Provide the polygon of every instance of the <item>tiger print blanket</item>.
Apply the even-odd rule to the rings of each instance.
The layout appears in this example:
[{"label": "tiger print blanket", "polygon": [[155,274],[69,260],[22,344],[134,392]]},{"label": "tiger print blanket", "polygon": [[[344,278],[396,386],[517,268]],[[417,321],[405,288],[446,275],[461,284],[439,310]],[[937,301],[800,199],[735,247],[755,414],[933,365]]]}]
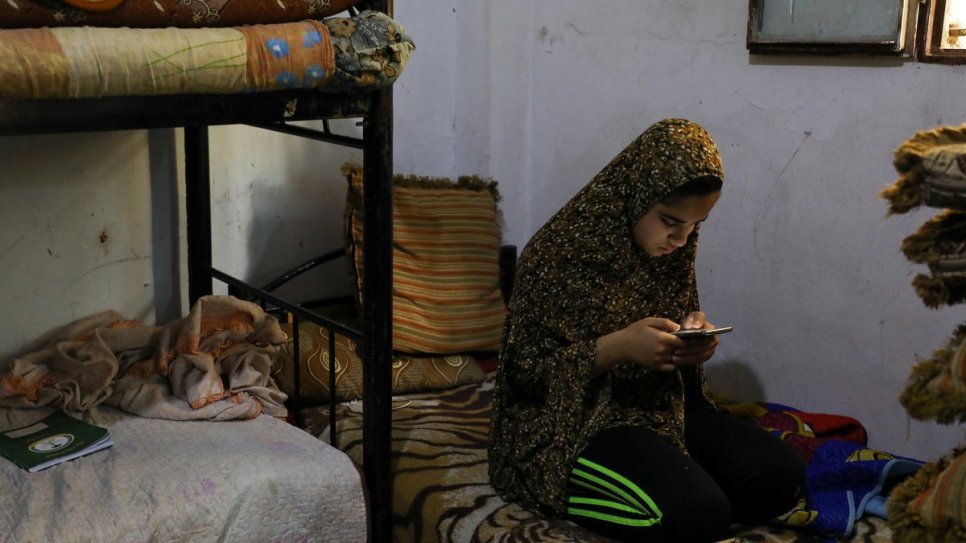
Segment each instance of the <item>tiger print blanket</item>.
[{"label": "tiger print blanket", "polygon": [[[393,474],[393,532],[395,542],[522,543],[605,543],[610,541],[565,520],[542,518],[514,504],[503,501],[488,482],[487,447],[493,381],[490,377],[481,384],[466,385],[443,391],[395,397],[393,401],[392,468]],[[362,460],[362,402],[350,402],[336,406],[338,445],[359,465]],[[737,527],[734,542],[817,543],[827,540],[813,535],[773,526]],[[858,522],[851,542],[884,543],[891,540],[891,531],[883,518],[865,517]],[[305,411],[306,430],[328,442],[328,408],[313,408]]]}]

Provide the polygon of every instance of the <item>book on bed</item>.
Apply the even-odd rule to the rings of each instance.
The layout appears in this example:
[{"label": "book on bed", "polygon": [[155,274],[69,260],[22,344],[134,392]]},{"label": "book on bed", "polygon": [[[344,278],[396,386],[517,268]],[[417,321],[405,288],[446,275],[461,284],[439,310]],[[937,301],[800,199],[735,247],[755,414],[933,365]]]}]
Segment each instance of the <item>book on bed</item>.
[{"label": "book on bed", "polygon": [[105,449],[113,445],[113,440],[108,429],[81,421],[70,416],[62,411],[58,411],[30,425],[15,429],[0,432],[0,454],[30,472],[40,471],[54,465]]}]

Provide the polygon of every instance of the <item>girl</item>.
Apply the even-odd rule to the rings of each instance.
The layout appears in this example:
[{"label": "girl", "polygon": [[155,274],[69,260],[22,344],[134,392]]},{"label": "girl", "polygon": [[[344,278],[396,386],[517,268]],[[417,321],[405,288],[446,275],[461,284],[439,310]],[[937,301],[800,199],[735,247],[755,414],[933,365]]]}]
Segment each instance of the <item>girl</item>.
[{"label": "girl", "polygon": [[683,119],[666,119],[648,128],[536,233],[521,254],[507,320],[496,383],[489,454],[491,483],[506,498],[549,516],[564,517],[608,537],[625,541],[712,541],[726,536],[730,522],[761,523],[793,507],[804,479],[804,461],[790,446],[752,424],[717,410],[707,391],[702,366],[714,353],[718,338],[682,339],[670,334],[680,328],[712,328],[699,308],[694,265],[699,226],[716,204],[724,178],[719,153],[709,134],[697,124]]}]

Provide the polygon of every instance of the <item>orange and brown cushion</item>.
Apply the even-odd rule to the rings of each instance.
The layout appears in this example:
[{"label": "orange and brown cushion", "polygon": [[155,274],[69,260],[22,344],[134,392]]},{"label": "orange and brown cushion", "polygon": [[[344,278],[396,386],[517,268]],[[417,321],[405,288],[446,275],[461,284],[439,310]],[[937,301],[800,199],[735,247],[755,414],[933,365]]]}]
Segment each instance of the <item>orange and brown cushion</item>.
[{"label": "orange and brown cushion", "polygon": [[[499,198],[495,182],[467,176],[454,181],[446,179],[396,175],[393,186],[393,349],[400,352],[440,354],[499,350],[506,310],[499,283],[499,253],[501,237],[497,204]],[[363,178],[361,165],[347,164],[342,168],[349,182],[346,220],[348,251],[355,273],[358,299],[361,304],[364,265],[362,255],[363,234],[362,191]]]},{"label": "orange and brown cushion", "polygon": [[[322,326],[311,323],[301,323],[299,327],[300,363],[301,372],[300,382],[303,398],[314,400],[328,400],[330,388],[330,372],[334,366],[336,386],[336,402],[362,399],[363,385],[363,367],[356,343],[347,337],[336,334],[334,356],[329,354],[329,331]],[[445,389],[466,384],[483,382],[485,374],[474,357],[467,354],[428,356],[421,357],[397,354],[392,358],[392,391],[394,395]],[[290,396],[294,394],[293,348],[294,344],[292,323],[282,323],[281,328],[288,338],[272,367],[272,376],[281,390]]]}]

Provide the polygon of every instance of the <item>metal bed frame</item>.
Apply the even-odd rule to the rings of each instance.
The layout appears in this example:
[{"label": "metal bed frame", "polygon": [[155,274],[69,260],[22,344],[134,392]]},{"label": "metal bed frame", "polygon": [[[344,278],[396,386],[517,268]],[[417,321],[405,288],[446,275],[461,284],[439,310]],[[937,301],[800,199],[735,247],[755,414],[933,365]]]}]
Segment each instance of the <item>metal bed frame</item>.
[{"label": "metal bed frame", "polygon": [[[233,95],[182,95],[80,99],[0,100],[0,135],[46,134],[87,131],[106,131],[180,127],[184,128],[188,279],[189,303],[213,292],[214,280],[227,284],[230,293],[288,312],[293,317],[294,345],[299,346],[297,332],[300,318],[329,327],[331,339],[336,333],[356,338],[362,349],[364,378],[363,473],[370,513],[369,539],[374,542],[391,541],[391,480],[390,473],[392,278],[392,89],[371,92],[339,94],[303,90]],[[355,330],[214,268],[212,260],[210,173],[208,126],[242,124],[363,150],[364,156],[364,221],[370,234],[364,237],[363,255],[367,271],[363,281],[362,330]],[[363,134],[359,139],[331,133],[325,119],[362,118]],[[392,0],[368,0],[365,7],[392,15]],[[323,129],[312,129],[287,123],[304,120],[323,120]],[[307,403],[297,394],[288,404],[296,413]],[[295,363],[294,388],[300,392],[299,365]]]}]

